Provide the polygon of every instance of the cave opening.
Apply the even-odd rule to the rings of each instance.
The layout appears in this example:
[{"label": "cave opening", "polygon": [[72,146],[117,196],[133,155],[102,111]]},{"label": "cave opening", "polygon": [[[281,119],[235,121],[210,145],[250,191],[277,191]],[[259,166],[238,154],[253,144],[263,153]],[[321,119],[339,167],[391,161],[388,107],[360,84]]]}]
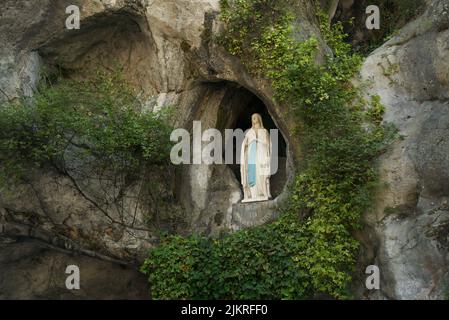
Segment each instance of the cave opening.
[{"label": "cave opening", "polygon": [[[273,200],[281,194],[285,186],[287,179],[287,154],[288,156],[287,144],[282,132],[277,126],[275,121],[269,112],[267,107],[263,101],[257,96],[246,88],[230,83],[227,96],[225,106],[222,110],[224,118],[226,119],[224,128],[236,130],[240,128],[244,132],[252,127],[251,116],[256,113],[261,115],[264,127],[269,131],[273,129],[278,129],[278,171],[270,178],[271,192]],[[233,146],[234,163],[228,165],[234,174],[240,185],[241,179],[240,166],[237,161],[237,148],[240,149],[242,145],[237,145],[235,138]]]}]

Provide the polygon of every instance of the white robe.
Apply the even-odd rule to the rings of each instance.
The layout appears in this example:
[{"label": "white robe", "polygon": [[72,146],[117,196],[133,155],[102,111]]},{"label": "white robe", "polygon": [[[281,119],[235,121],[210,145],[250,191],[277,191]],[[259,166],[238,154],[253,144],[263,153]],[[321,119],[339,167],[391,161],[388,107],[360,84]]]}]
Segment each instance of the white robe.
[{"label": "white robe", "polygon": [[[271,144],[268,130],[264,129],[258,129],[256,134],[256,129],[250,129],[246,134],[241,149],[241,178],[244,191],[244,197],[243,202],[264,201],[271,198],[270,185],[271,163]],[[251,188],[248,182],[248,165],[249,149],[252,142],[256,141],[256,179],[256,185]]]}]

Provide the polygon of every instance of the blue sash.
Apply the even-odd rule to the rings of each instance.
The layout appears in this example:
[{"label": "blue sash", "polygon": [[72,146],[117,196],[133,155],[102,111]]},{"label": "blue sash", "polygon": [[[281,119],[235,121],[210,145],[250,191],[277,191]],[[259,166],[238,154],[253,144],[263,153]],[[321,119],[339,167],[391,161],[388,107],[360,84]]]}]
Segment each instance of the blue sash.
[{"label": "blue sash", "polygon": [[256,184],[256,169],[257,149],[257,141],[255,140],[250,144],[249,148],[248,157],[248,183],[249,187],[254,187]]}]

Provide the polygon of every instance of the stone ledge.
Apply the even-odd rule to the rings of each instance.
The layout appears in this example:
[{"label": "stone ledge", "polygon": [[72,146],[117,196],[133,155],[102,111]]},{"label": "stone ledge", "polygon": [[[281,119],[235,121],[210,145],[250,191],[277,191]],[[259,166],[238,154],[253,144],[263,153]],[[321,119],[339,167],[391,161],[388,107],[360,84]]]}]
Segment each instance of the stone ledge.
[{"label": "stone ledge", "polygon": [[236,231],[240,230],[244,228],[259,226],[270,222],[277,218],[279,214],[279,209],[280,201],[278,197],[274,200],[261,202],[245,203],[238,203],[233,205],[232,210],[232,221],[233,229]]}]

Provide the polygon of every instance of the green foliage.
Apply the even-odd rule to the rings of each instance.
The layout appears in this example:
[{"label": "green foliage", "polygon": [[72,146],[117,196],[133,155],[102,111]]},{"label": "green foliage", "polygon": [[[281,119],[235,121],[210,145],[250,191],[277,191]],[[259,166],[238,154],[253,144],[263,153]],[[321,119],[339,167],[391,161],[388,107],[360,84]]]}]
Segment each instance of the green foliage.
[{"label": "green foliage", "polygon": [[152,250],[150,258],[146,260],[144,264],[140,269],[144,272],[148,272],[152,290],[153,298],[158,299],[168,298],[175,299],[184,299],[188,297],[192,297],[194,293],[192,289],[194,278],[193,274],[198,267],[203,254],[206,253],[202,245],[206,242],[202,239],[194,236],[186,238],[179,236],[170,236],[161,245],[160,249]]},{"label": "green foliage", "polygon": [[367,114],[368,118],[369,116],[369,120],[373,122],[373,123],[380,124],[382,121],[385,110],[385,108],[382,104],[380,100],[380,96],[378,95],[375,95],[371,96],[371,107],[368,109]]},{"label": "green foliage", "polygon": [[292,36],[293,15],[288,10],[288,1],[252,0],[222,0],[222,15],[228,29],[221,42],[233,54],[239,56],[251,72],[271,80],[277,100],[296,116],[304,152],[303,167],[291,189],[290,203],[277,221],[267,225],[238,232],[217,240],[208,240],[193,236],[187,238],[173,237],[163,239],[161,245],[151,251],[142,271],[148,275],[154,298],[159,299],[183,298],[202,299],[304,299],[324,295],[340,299],[348,297],[348,289],[359,243],[350,234],[359,224],[360,217],[370,204],[370,190],[377,180],[372,160],[381,153],[393,133],[380,125],[383,112],[379,99],[373,98],[371,111],[366,111],[365,102],[350,82],[361,63],[361,58],[351,53],[350,45],[345,43],[342,24],[329,28],[325,14],[318,14],[322,34],[333,53],[325,57],[326,63],[318,65],[317,58],[321,53],[318,39],[312,38],[303,42],[296,42]]},{"label": "green foliage", "polygon": [[242,57],[247,61],[252,61],[259,58],[258,51],[262,44],[269,39],[259,40],[261,34],[265,34],[270,37],[270,30],[276,29],[285,35],[289,35],[281,29],[277,27],[287,25],[292,16],[286,14],[285,6],[288,2],[285,0],[238,0],[232,1],[224,0],[220,0],[221,8],[221,18],[227,25],[226,33],[219,39],[221,43],[225,45],[227,49],[231,54]]},{"label": "green foliage", "polygon": [[104,169],[129,175],[138,174],[144,167],[168,165],[171,142],[169,141],[170,129],[166,123],[164,114],[143,113],[139,102],[118,73],[108,74],[99,71],[86,80],[63,80],[54,85],[43,84],[33,98],[23,99],[16,103],[4,105],[0,109],[0,162],[1,184],[24,178],[34,169],[52,166],[64,171],[67,158],[76,153],[77,161],[89,162],[98,171]]},{"label": "green foliage", "polygon": [[[312,298],[317,292],[324,292],[343,299],[346,295],[345,290],[339,289],[342,283],[346,284],[350,277],[345,271],[351,271],[351,266],[346,264],[357,245],[355,241],[347,242],[340,239],[349,237],[347,231],[339,225],[332,226],[315,219],[303,223],[298,220],[298,216],[292,212],[287,212],[272,224],[241,231],[222,239],[210,240],[196,236],[185,237],[173,236],[164,238],[159,246],[152,250],[141,270],[148,275],[154,299],[297,299]],[[310,233],[318,230],[322,233],[316,234]],[[340,241],[342,244],[335,245],[334,241]]]},{"label": "green foliage", "polygon": [[[414,18],[418,16],[422,13],[426,6],[425,0],[374,0],[369,4],[378,5],[382,14],[381,22],[382,26],[381,30],[378,30],[378,34],[376,34],[376,38],[380,41],[385,40],[392,36],[398,30]],[[372,43],[372,46],[377,44],[378,46],[382,43]]]},{"label": "green foliage", "polygon": [[[350,21],[345,21],[345,30],[354,36],[353,43],[356,51],[364,55],[367,55],[387,41],[409,22],[420,15],[424,11],[426,4],[426,0],[359,0],[354,4],[355,10]],[[377,5],[380,10],[380,30],[366,30],[365,23],[368,16],[365,12],[367,5]],[[362,38],[355,35],[362,33],[364,34]],[[353,24],[351,19],[355,19]]]}]

